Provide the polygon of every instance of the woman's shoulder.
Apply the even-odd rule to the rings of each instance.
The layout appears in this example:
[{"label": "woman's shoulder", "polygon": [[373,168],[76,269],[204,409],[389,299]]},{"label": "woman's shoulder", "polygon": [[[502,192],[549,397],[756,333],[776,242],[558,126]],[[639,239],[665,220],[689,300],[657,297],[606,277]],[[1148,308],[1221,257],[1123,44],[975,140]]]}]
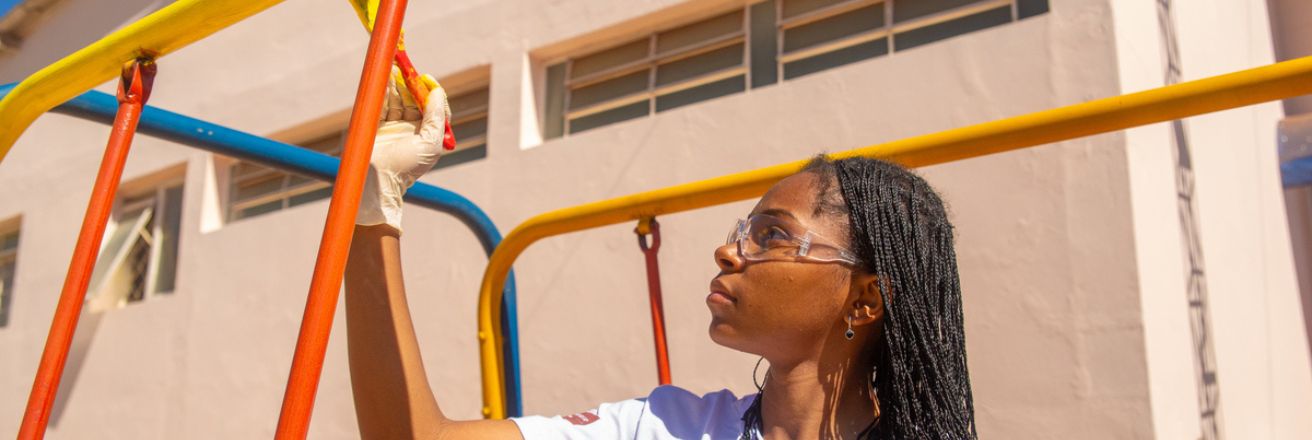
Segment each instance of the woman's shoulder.
[{"label": "woman's shoulder", "polygon": [[748,394],[741,397],[736,396],[731,390],[725,389],[700,395],[686,389],[672,385],[663,385],[654,389],[647,398],[649,406],[665,405],[682,408],[695,409],[734,409],[741,407],[737,413],[741,414],[751,403],[757,394]]},{"label": "woman's shoulder", "polygon": [[647,412],[667,430],[675,438],[703,438],[708,435],[712,438],[737,438],[741,432],[743,415],[755,398],[757,394],[750,394],[739,397],[729,390],[725,389],[700,395],[676,386],[665,385],[654,389],[648,398]]},{"label": "woman's shoulder", "polygon": [[604,438],[661,439],[672,438],[692,438],[735,439],[741,432],[741,416],[751,404],[755,394],[738,397],[730,390],[722,390],[699,395],[681,387],[665,385],[656,388],[645,397],[599,405],[596,409],[578,414],[550,418],[530,417],[515,419],[526,439],[551,438],[583,439]]}]

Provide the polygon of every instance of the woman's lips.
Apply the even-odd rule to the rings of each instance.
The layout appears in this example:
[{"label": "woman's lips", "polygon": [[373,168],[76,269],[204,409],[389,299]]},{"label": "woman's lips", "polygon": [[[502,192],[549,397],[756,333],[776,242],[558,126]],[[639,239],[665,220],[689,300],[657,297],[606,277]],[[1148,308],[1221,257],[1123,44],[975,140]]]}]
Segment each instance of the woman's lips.
[{"label": "woman's lips", "polygon": [[736,299],[726,293],[722,292],[713,291],[708,295],[706,300],[708,304],[714,304],[731,305],[735,303]]},{"label": "woman's lips", "polygon": [[710,294],[708,295],[706,300],[708,304],[716,304],[731,305],[737,302],[737,298],[730,294],[728,288],[717,279],[711,282],[710,287]]}]

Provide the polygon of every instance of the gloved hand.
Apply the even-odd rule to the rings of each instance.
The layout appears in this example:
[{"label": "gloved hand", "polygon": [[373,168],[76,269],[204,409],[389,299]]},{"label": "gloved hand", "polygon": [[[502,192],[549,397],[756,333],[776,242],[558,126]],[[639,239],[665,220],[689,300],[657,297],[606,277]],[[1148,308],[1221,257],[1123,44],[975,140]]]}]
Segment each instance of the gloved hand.
[{"label": "gloved hand", "polygon": [[370,161],[370,165],[359,206],[356,223],[362,225],[387,224],[401,231],[402,196],[417,179],[434,167],[443,149],[441,145],[451,113],[445,92],[431,76],[424,75],[423,80],[431,89],[423,114],[418,108],[400,78],[399,71],[393,68],[393,77],[389,82],[383,110]]}]

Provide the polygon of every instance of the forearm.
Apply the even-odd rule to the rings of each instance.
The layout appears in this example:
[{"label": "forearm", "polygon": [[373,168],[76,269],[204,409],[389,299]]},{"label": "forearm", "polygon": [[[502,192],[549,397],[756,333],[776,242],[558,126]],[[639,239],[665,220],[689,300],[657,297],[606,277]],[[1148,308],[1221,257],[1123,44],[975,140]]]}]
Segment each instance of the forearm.
[{"label": "forearm", "polygon": [[348,350],[352,387],[361,436],[365,439],[405,439],[518,440],[522,438],[517,427],[507,420],[451,421],[442,413],[427,380],[408,306],[402,277],[398,231],[386,224],[374,226],[356,226],[345,277]]},{"label": "forearm", "polygon": [[362,438],[408,439],[413,438],[434,438],[447,420],[438,406],[427,380],[405,295],[400,262],[399,235],[395,228],[385,225],[356,226],[345,277],[347,331],[350,372],[357,416]]}]

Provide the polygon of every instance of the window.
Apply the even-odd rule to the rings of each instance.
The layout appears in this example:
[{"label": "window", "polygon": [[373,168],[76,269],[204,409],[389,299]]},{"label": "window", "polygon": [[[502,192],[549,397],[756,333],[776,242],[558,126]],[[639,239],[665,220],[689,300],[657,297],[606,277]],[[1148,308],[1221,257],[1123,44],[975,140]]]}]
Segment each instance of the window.
[{"label": "window", "polygon": [[452,129],[457,141],[456,150],[444,153],[434,168],[436,170],[485,158],[487,154],[487,139],[489,104],[489,88],[485,81],[482,85],[465,91],[457,91],[447,97],[452,113]]},{"label": "window", "polygon": [[556,137],[672,109],[724,95],[741,92],[746,89],[746,38],[744,10],[737,10],[679,27],[655,33],[594,53],[572,58],[548,68],[548,80],[558,88],[548,95],[548,102],[556,101],[561,108],[548,110],[548,137]]},{"label": "window", "polygon": [[[230,167],[230,190],[228,215],[229,221],[236,221],[331,197],[333,183],[248,162],[238,162]],[[444,153],[434,170],[485,158],[487,154],[486,143],[489,89],[485,81],[479,88],[447,96],[452,112],[452,129],[458,141],[454,151]],[[342,153],[346,133],[344,129],[302,144],[302,147],[337,157]]]},{"label": "window", "polygon": [[779,0],[779,30],[782,34],[779,58],[783,79],[789,79],[858,61],[912,48],[955,36],[1047,12],[1047,0]]},{"label": "window", "polygon": [[120,200],[92,274],[88,292],[88,303],[92,311],[102,311],[121,307],[129,303],[141,301],[154,294],[171,294],[175,289],[183,187],[180,182],[159,187],[149,192]]},{"label": "window", "polygon": [[1044,13],[1048,10],[1047,0],[768,0],[690,24],[649,35],[596,52],[570,57],[546,67],[544,137],[551,139],[735,93],[785,80],[902,50]]},{"label": "window", "polygon": [[13,285],[15,274],[19,236],[19,230],[15,221],[13,226],[6,228],[0,228],[0,328],[7,327],[9,320],[9,316],[12,305],[13,291]]},{"label": "window", "polygon": [[[325,198],[331,195],[331,183],[300,175],[285,172],[249,162],[240,162],[231,166],[230,171],[231,189],[229,193],[229,221],[233,221],[275,211]],[[328,135],[303,144],[304,148],[339,157],[342,148],[345,132],[335,132]]]}]

